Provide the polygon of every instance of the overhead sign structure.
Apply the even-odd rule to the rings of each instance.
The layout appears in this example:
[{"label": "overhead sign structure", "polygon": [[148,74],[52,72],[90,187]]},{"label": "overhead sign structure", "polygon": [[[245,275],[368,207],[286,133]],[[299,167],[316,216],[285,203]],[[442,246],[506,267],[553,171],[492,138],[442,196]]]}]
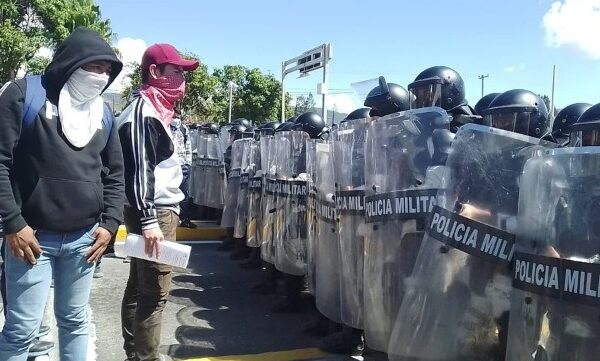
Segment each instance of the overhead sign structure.
[{"label": "overhead sign structure", "polygon": [[327,72],[328,64],[332,57],[331,44],[326,43],[305,52],[300,55],[286,61],[282,62],[282,88],[281,111],[281,120],[283,123],[286,119],[285,108],[285,89],[284,82],[285,76],[291,73],[299,72],[301,78],[311,72],[323,68],[323,82],[318,85],[318,93],[322,95],[322,116],[324,121],[326,122],[327,111],[326,110],[327,78]]}]

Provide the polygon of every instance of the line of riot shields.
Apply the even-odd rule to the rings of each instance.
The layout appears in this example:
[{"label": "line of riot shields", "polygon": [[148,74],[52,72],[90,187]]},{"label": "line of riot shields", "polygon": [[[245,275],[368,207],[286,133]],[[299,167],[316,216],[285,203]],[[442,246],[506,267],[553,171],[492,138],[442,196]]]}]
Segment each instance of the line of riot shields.
[{"label": "line of riot shields", "polygon": [[[254,139],[238,139],[232,145],[232,164],[226,192],[204,189],[204,197],[221,197],[229,227],[234,227],[236,237],[246,236],[247,246],[260,249],[261,258],[283,273],[307,277],[310,292],[314,294],[318,311],[331,320],[364,331],[366,346],[399,361],[532,361],[597,360],[600,354],[600,147],[562,148],[540,139],[479,124],[466,124],[458,130],[449,149],[441,153],[434,139],[449,132],[450,117],[442,108],[429,107],[373,118],[346,121],[333,130],[327,140],[311,139],[302,131],[284,131]],[[219,146],[217,141],[199,137],[197,159],[219,159],[217,154],[210,153],[208,143]],[[214,169],[213,178],[224,184],[223,173]]]}]

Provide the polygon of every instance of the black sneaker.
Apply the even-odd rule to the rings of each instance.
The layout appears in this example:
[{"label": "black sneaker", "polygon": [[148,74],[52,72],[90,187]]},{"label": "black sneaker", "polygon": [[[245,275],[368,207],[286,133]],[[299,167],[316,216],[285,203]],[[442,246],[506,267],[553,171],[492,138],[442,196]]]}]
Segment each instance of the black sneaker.
[{"label": "black sneaker", "polygon": [[46,341],[42,341],[38,339],[36,339],[31,346],[29,350],[28,357],[31,358],[40,356],[47,355],[55,348],[55,344],[51,342]]},{"label": "black sneaker", "polygon": [[197,225],[195,224],[190,220],[183,220],[180,225],[181,227],[193,229],[197,228]]}]

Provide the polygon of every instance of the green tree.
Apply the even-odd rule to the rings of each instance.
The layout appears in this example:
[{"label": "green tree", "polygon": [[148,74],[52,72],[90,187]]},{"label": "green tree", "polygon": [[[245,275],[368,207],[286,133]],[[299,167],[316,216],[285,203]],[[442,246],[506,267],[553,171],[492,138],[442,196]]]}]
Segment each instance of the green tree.
[{"label": "green tree", "polygon": [[[268,120],[279,119],[281,110],[281,82],[276,79],[272,74],[265,74],[256,68],[251,69],[238,65],[227,65],[220,69],[216,69],[213,74],[220,79],[220,86],[215,97],[223,106],[221,122],[225,122],[228,117],[228,89],[228,82],[232,81],[239,86],[233,97],[232,118],[244,117],[253,120],[255,124],[260,124]],[[286,93],[286,114],[291,114],[293,109],[290,105],[291,97]]]},{"label": "green tree", "polygon": [[0,84],[15,78],[20,67],[33,57],[37,51],[44,43],[45,39],[42,31],[29,10],[32,6],[32,1],[10,0],[1,0],[0,6]]},{"label": "green tree", "polygon": [[[544,94],[545,95],[539,95],[540,97],[544,102],[548,111],[550,112],[551,106],[551,100],[549,96]],[[557,114],[556,107],[554,109],[554,114]]]},{"label": "green tree", "polygon": [[131,63],[125,64],[123,71],[128,74],[129,81],[129,85],[123,88],[121,95],[126,102],[130,100],[134,91],[138,89],[141,85],[142,81],[141,72],[141,65],[135,62]]},{"label": "green tree", "polygon": [[[41,59],[34,59],[36,53],[43,45],[53,48],[64,39],[78,26],[86,26],[97,31],[109,42],[113,36],[109,21],[102,18],[100,10],[93,0],[1,0],[0,5],[0,65],[0,83],[14,79],[21,67],[38,73]],[[31,60],[33,64],[28,64]]]},{"label": "green tree", "polygon": [[301,95],[296,98],[296,103],[294,111],[294,115],[299,115],[309,111],[315,107],[315,102],[314,97],[312,93],[309,93],[308,96]]}]

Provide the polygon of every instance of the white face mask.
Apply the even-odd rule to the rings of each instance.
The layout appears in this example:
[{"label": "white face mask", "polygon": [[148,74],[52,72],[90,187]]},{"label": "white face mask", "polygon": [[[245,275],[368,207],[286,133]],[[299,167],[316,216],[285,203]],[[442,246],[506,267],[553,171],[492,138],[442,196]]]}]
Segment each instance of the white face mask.
[{"label": "white face mask", "polygon": [[102,120],[104,108],[103,100],[100,95],[109,82],[109,75],[90,72],[78,68],[71,76],[65,84],[60,93],[59,98],[58,111],[63,134],[72,145],[79,148],[82,148],[87,145],[98,129],[102,129]]},{"label": "white face mask", "polygon": [[109,82],[109,75],[96,73],[87,71],[81,68],[72,73],[72,74],[65,85],[66,85],[71,96],[72,103],[76,106],[89,101],[100,95]]}]

